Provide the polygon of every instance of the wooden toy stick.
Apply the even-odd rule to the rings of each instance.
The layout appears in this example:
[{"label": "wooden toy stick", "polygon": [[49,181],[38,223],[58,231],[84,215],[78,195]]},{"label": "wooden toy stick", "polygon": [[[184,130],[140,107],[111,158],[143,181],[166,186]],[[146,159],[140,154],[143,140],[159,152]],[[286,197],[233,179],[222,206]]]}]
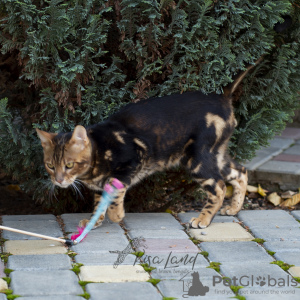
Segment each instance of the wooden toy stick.
[{"label": "wooden toy stick", "polygon": [[40,234],[30,232],[13,228],[9,227],[3,226],[0,225],[0,229],[6,230],[22,234],[36,237],[44,239],[56,241],[61,242],[68,244],[68,240],[63,239],[59,238],[56,238]]}]

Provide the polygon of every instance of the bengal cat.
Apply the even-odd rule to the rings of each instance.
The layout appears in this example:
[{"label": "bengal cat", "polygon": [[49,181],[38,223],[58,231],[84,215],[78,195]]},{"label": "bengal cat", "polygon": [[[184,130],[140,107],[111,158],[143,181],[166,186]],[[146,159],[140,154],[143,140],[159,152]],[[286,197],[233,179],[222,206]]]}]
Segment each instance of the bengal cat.
[{"label": "bengal cat", "polygon": [[[208,226],[222,205],[226,189],[225,182],[229,182],[233,187],[233,195],[230,204],[221,209],[221,215],[236,215],[242,207],[247,185],[247,173],[246,169],[231,159],[227,153],[227,144],[236,125],[231,99],[231,95],[237,86],[254,64],[238,77],[223,95],[210,94],[206,95],[198,91],[172,95],[159,98],[152,98],[128,105],[102,123],[85,128],[80,125],[76,126],[73,132],[65,133],[49,133],[36,129],[44,150],[44,161],[46,170],[50,174],[52,182],[59,187],[66,188],[72,184],[75,180],[79,180],[94,191],[102,191],[104,184],[114,177],[120,180],[125,187],[107,210],[109,218],[116,223],[120,221],[125,217],[123,203],[126,190],[136,184],[150,174],[177,166],[182,166],[188,170],[196,182],[207,191],[208,200],[199,216],[191,219],[190,226],[194,228],[204,228]],[[95,193],[95,212],[101,198],[99,194]],[[104,213],[99,219],[96,225],[100,226],[104,218]],[[80,222],[81,227],[85,225],[90,221],[85,219]]]}]

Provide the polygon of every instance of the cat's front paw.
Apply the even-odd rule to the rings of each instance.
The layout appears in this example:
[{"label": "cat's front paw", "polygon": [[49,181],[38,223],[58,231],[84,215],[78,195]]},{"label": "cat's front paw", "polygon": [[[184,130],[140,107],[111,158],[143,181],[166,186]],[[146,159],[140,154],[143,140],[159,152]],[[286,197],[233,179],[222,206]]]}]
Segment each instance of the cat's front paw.
[{"label": "cat's front paw", "polygon": [[226,215],[231,216],[236,215],[239,211],[239,209],[237,208],[235,208],[229,205],[227,205],[221,209],[220,212],[221,215]]},{"label": "cat's front paw", "polygon": [[[86,227],[87,225],[90,221],[91,220],[85,219],[81,220],[79,223],[79,227]],[[101,218],[103,216],[100,216],[99,220],[96,222],[93,228],[94,229],[102,225],[102,223],[104,218],[105,217]]]},{"label": "cat's front paw", "polygon": [[202,215],[197,218],[192,218],[189,223],[189,224],[191,228],[200,228],[202,229],[207,227],[211,223],[211,219],[210,217],[202,216]]}]

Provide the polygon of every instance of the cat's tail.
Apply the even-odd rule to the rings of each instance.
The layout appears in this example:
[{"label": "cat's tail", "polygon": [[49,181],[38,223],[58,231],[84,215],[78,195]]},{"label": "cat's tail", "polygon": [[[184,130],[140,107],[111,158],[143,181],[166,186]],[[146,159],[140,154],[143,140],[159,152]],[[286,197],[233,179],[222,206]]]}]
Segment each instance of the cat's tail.
[{"label": "cat's tail", "polygon": [[224,88],[223,87],[224,94],[226,98],[231,99],[233,94],[236,90],[239,85],[245,77],[249,72],[249,71],[262,62],[264,56],[262,56],[252,64],[247,67],[246,70],[242,71],[239,73],[233,78],[235,80]]}]

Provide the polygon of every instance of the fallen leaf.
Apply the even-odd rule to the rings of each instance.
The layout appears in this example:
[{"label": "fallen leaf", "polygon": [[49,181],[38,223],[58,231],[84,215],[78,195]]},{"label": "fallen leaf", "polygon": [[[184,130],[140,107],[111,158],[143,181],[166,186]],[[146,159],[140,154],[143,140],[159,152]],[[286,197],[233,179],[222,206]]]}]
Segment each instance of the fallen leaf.
[{"label": "fallen leaf", "polygon": [[272,193],[267,197],[268,201],[269,201],[276,206],[278,206],[282,201],[281,197],[275,192],[273,193]]},{"label": "fallen leaf", "polygon": [[166,211],[164,212],[172,214],[172,211],[170,209],[166,209]]},{"label": "fallen leaf", "polygon": [[280,204],[280,206],[291,207],[289,206],[294,206],[300,202],[300,194],[295,194],[297,195],[292,196],[292,198],[286,200]]},{"label": "fallen leaf", "polygon": [[[251,186],[252,185],[247,185],[247,192],[252,193],[258,193],[259,188],[260,186],[259,184],[259,187]],[[263,189],[262,189],[265,193],[268,192],[267,190]]]},{"label": "fallen leaf", "polygon": [[265,190],[261,188],[261,187],[259,183],[257,193],[264,197],[266,196]]},{"label": "fallen leaf", "polygon": [[169,246],[169,248],[173,248],[177,246],[178,245],[173,245]]},{"label": "fallen leaf", "polygon": [[8,185],[7,188],[7,189],[16,191],[20,191],[21,189],[19,185],[15,185],[11,184],[12,185]]},{"label": "fallen leaf", "polygon": [[288,190],[290,191],[287,191],[281,194],[281,198],[285,199],[289,199],[290,198],[297,193],[292,191]]},{"label": "fallen leaf", "polygon": [[229,186],[227,186],[225,197],[227,198],[231,198],[233,194],[233,188],[230,184]]}]

